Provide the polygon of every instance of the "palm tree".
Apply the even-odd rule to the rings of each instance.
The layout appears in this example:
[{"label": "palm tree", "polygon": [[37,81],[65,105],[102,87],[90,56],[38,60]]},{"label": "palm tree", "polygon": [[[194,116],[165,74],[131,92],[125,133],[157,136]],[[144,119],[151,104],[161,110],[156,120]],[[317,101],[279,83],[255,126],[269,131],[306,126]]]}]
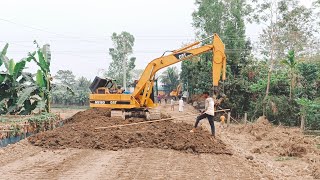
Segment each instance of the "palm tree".
[{"label": "palm tree", "polygon": [[293,94],[292,92],[294,88],[295,76],[294,71],[298,63],[295,58],[295,54],[293,50],[290,50],[288,53],[287,59],[281,61],[282,64],[286,65],[289,69],[289,75],[291,80],[290,87],[290,93],[289,97],[291,101],[292,99],[292,94]]},{"label": "palm tree", "polygon": [[168,67],[166,71],[164,71],[160,77],[161,80],[160,80],[164,85],[166,87],[168,91],[170,91],[176,88],[179,83],[179,75],[177,67]]}]

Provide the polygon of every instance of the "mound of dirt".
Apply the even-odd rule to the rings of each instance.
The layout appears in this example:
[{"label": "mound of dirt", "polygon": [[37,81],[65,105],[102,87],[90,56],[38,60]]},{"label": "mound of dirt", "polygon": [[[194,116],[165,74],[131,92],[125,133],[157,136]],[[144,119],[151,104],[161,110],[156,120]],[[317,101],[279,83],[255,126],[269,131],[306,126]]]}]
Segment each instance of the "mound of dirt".
[{"label": "mound of dirt", "polygon": [[314,142],[306,138],[298,128],[275,127],[264,117],[260,117],[255,123],[243,125],[238,126],[233,129],[234,132],[241,133],[247,133],[255,138],[256,142],[256,147],[251,150],[251,152],[256,153],[267,153],[272,155],[285,156],[301,157],[309,152],[314,152]]},{"label": "mound of dirt", "polygon": [[54,130],[41,133],[29,137],[29,142],[34,145],[43,147],[56,149],[72,147],[73,148],[89,148],[115,150],[138,147],[151,148],[172,149],[180,151],[195,153],[231,154],[231,152],[221,140],[212,138],[209,133],[201,129],[194,133],[189,132],[192,127],[192,125],[184,123],[175,123],[171,121],[165,121],[120,127],[101,130],[95,130],[96,127],[105,127],[124,124],[140,122],[144,119],[135,118],[131,118],[127,120],[123,120],[119,118],[108,118],[110,111],[98,109],[90,109],[76,114],[72,117],[68,119],[67,123],[63,126]]}]

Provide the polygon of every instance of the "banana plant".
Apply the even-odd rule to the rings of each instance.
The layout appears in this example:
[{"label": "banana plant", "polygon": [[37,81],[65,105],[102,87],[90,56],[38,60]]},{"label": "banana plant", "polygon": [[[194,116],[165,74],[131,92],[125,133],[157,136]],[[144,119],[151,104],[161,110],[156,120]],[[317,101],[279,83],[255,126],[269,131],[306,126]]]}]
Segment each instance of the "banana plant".
[{"label": "banana plant", "polygon": [[25,58],[17,62],[12,59],[10,59],[6,56],[7,50],[9,46],[7,43],[0,54],[0,67],[4,64],[6,71],[0,73],[0,114],[8,114],[6,113],[15,114],[19,113],[23,110],[23,113],[30,113],[36,106],[37,102],[30,99],[31,95],[36,93],[36,89],[34,86],[32,89],[32,83],[28,85],[24,82],[30,81],[32,78],[32,74],[23,72],[24,68],[25,70],[26,63],[32,60],[29,58]]},{"label": "banana plant", "polygon": [[[44,49],[41,49],[36,41],[33,42],[37,45],[38,50],[36,52],[30,53],[29,52],[28,58],[32,60],[38,65],[39,69],[36,74],[36,84],[38,87],[39,95],[45,105],[45,110],[46,112],[50,112],[51,94],[51,84],[52,78],[50,72],[50,60],[45,56],[44,55]],[[36,53],[38,56],[38,58],[35,57]]]}]

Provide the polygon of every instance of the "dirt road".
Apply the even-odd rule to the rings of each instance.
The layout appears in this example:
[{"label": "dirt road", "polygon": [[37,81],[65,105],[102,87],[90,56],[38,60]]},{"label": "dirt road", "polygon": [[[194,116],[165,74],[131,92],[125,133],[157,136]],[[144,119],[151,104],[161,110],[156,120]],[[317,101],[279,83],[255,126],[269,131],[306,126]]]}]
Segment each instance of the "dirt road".
[{"label": "dirt road", "polygon": [[[85,149],[74,149],[70,148],[57,150],[50,150],[30,145],[26,140],[19,143],[0,149],[0,179],[313,179],[310,164],[297,158],[294,158],[289,160],[277,161],[275,156],[264,154],[253,154],[250,152],[253,140],[248,137],[231,132],[225,131],[217,135],[233,150],[234,156],[226,155],[204,154],[197,155],[170,150],[139,148],[127,149],[116,151]],[[173,116],[194,112],[191,106],[186,106],[184,113],[170,112],[168,107],[161,107]],[[193,123],[194,119],[191,117],[182,120],[188,122]],[[208,124],[205,120],[202,125],[206,126]],[[252,156],[252,160],[247,157]]]}]

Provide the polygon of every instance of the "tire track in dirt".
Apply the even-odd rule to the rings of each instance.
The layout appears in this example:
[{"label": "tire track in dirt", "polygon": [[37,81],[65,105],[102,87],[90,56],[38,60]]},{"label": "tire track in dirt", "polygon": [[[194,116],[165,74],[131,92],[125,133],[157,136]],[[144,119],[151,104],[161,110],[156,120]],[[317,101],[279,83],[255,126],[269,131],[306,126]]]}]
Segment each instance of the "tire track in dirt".
[{"label": "tire track in dirt", "polygon": [[59,179],[110,179],[108,178],[113,179],[112,174],[111,172],[113,167],[112,167],[114,163],[112,161],[120,155],[120,153],[116,154],[118,153],[111,151],[109,151],[85,150],[87,151],[85,156],[80,156],[82,157],[77,158],[77,160],[70,161],[64,165],[64,166],[59,173],[58,178]]},{"label": "tire track in dirt", "polygon": [[1,178],[6,179],[11,179],[13,176],[16,179],[25,179],[23,178],[32,179],[45,179],[52,178],[53,173],[50,173],[50,169],[59,166],[63,161],[73,157],[79,153],[79,151],[70,150],[50,151],[43,150],[38,152],[34,155],[28,156],[23,156],[22,158],[14,160],[2,166],[0,166]]},{"label": "tire track in dirt", "polygon": [[245,179],[259,179],[252,170],[242,167],[242,163],[237,160],[239,159],[234,160],[231,156],[225,155],[218,155],[206,154],[196,155],[179,152],[172,150],[150,149],[134,148],[136,149],[131,149],[121,150],[122,154],[115,163],[118,165],[111,174],[116,174],[115,179],[188,179],[238,179],[236,178]]}]

